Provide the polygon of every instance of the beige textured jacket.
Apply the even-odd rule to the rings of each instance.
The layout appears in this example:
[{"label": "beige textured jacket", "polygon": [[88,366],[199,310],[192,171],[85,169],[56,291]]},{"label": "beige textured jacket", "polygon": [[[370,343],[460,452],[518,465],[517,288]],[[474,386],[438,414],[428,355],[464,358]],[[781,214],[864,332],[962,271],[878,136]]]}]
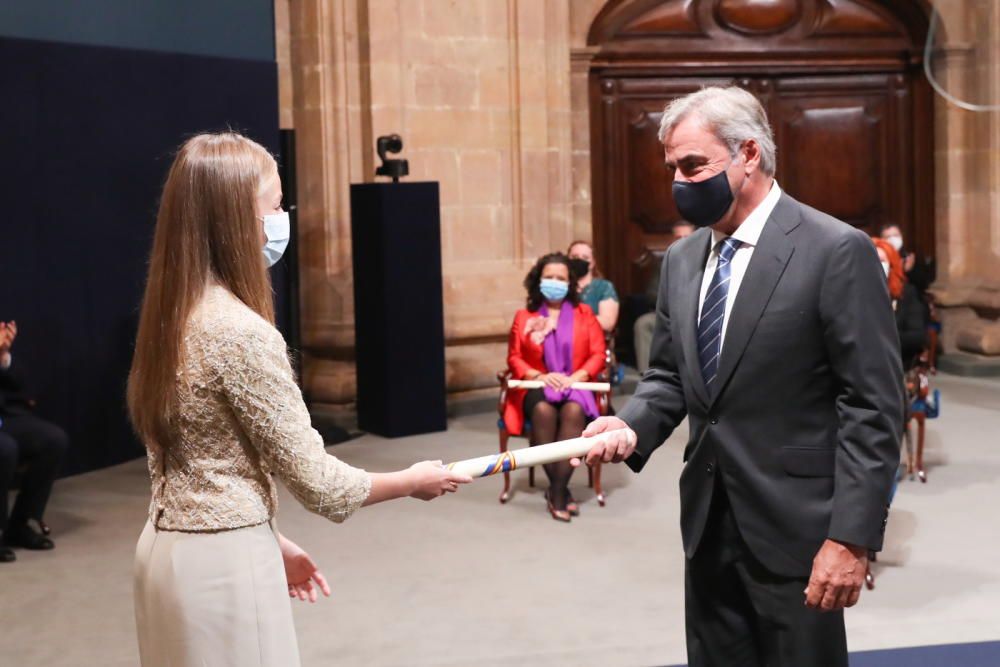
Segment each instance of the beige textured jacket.
[{"label": "beige textured jacket", "polygon": [[273,472],[308,510],[340,523],[361,506],[371,491],[371,478],[367,472],[345,464],[324,450],[322,438],[314,429],[289,363],[285,341],[276,329],[220,285],[212,284],[188,319],[185,340],[185,358],[178,373],[179,413],[177,438],[170,454],[163,456],[150,449],[148,459],[152,488],[150,519],[160,530],[195,531],[217,531],[257,525],[272,519],[278,506]]}]

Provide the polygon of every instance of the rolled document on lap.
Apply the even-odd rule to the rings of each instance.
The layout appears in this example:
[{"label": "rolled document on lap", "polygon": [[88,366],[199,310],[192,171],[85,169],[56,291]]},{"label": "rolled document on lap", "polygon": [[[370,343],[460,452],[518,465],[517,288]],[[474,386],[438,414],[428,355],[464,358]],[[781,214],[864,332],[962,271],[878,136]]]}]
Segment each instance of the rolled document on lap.
[{"label": "rolled document on lap", "polygon": [[447,465],[448,470],[473,477],[485,477],[518,469],[557,462],[585,456],[593,446],[617,432],[609,431],[592,437],[582,437],[541,445],[513,450],[497,454],[453,462]]},{"label": "rolled document on lap", "polygon": [[[600,392],[610,392],[610,383],[602,382],[575,382],[568,387],[571,389],[584,390]],[[539,380],[518,380],[512,379],[507,382],[508,388],[527,389],[542,388],[546,386],[544,382]]]}]

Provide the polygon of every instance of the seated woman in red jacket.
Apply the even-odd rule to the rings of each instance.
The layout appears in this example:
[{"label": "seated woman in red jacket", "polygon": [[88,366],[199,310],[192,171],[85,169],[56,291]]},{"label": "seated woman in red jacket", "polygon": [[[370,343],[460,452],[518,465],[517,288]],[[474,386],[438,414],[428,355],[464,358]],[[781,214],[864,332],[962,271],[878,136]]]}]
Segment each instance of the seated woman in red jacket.
[{"label": "seated woman in red jacket", "polygon": [[[605,343],[602,329],[590,307],[580,303],[576,282],[570,278],[570,259],[560,252],[542,256],[525,278],[524,285],[528,293],[527,306],[516,313],[509,337],[508,366],[513,378],[539,380],[545,383],[544,389],[521,390],[513,389],[508,392],[503,419],[510,433],[522,434],[526,417],[531,423],[531,446],[578,437],[587,423],[599,415],[593,392],[569,389],[571,383],[591,380],[603,369],[605,362]],[[544,466],[551,483],[547,495],[548,508],[554,519],[567,521],[579,511],[567,487],[573,470],[568,461]]]}]

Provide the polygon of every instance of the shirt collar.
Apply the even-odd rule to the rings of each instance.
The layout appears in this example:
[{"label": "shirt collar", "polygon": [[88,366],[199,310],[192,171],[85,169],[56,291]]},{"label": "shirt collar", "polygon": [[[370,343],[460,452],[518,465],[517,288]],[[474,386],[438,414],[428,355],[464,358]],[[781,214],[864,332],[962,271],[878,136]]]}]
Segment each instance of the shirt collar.
[{"label": "shirt collar", "polygon": [[[741,241],[744,246],[756,247],[764,226],[778,202],[782,192],[776,180],[773,180],[771,188],[765,198],[747,217],[732,235],[734,239]],[[718,243],[728,236],[713,229],[713,249],[717,247]]]}]

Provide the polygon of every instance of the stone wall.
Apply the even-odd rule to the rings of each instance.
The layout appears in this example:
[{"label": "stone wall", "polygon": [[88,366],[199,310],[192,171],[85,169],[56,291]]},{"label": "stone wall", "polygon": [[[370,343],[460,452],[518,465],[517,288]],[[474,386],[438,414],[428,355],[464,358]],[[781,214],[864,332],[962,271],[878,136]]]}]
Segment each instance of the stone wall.
[{"label": "stone wall", "polygon": [[313,403],[344,404],[354,397],[352,296],[348,196],[349,183],[374,180],[374,139],[395,131],[403,137],[412,180],[437,180],[441,183],[443,264],[447,376],[451,392],[495,386],[494,372],[505,365],[505,337],[514,311],[523,301],[522,278],[538,254],[565,247],[575,235],[572,178],[568,1],[492,0],[279,0],[276,9],[282,121],[295,129],[297,137],[302,265],[304,384]]},{"label": "stone wall", "polygon": [[[934,290],[944,323],[943,342],[946,350],[992,355],[1000,355],[1000,325],[996,320],[1000,312],[1000,112],[967,110],[937,95],[935,125],[936,214],[938,277]],[[1000,4],[983,0],[965,0],[961,2],[938,3],[944,32],[935,55],[934,68],[944,89],[960,99],[980,104],[997,104],[1000,100]]]},{"label": "stone wall", "polygon": [[[276,17],[282,126],[297,130],[304,381],[312,403],[348,405],[354,398],[353,317],[348,193],[350,183],[374,180],[374,141],[380,134],[401,133],[413,180],[438,180],[441,186],[447,384],[451,392],[492,391],[494,371],[504,366],[505,338],[512,313],[523,302],[522,280],[533,259],[544,252],[565,247],[571,239],[591,237],[591,189],[588,72],[593,50],[586,45],[587,32],[606,0],[276,0]],[[935,291],[944,309],[946,346],[1000,354],[1000,334],[983,317],[996,317],[1000,307],[1000,114],[967,112],[938,97],[935,117],[938,285]],[[984,0],[956,0],[939,4],[948,33],[938,70],[955,92],[990,89],[992,101],[1000,100],[1000,4]]]}]

